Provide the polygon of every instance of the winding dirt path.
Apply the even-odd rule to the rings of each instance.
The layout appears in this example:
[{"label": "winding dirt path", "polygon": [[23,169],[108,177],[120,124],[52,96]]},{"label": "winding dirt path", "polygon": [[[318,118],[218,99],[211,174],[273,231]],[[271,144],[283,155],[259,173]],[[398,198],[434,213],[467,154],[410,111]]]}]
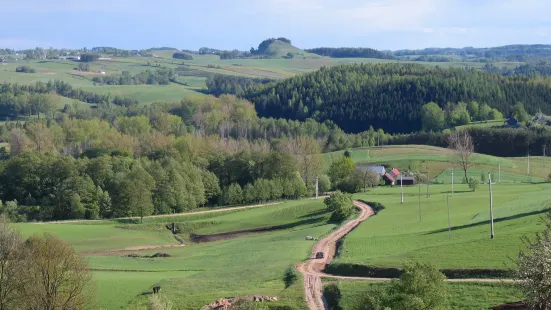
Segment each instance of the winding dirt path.
[{"label": "winding dirt path", "polygon": [[[342,226],[337,230],[321,240],[313,247],[311,256],[306,263],[296,264],[296,269],[304,275],[304,286],[307,304],[310,310],[323,310],[328,309],[326,302],[323,296],[323,286],[321,278],[330,278],[346,280],[383,281],[389,281],[393,279],[389,278],[375,278],[361,277],[339,276],[331,275],[324,272],[326,265],[330,264],[336,253],[336,247],[337,241],[344,237],[362,222],[374,214],[372,208],[366,204],[359,201],[354,201],[354,205],[360,209],[360,216],[356,219],[349,222]],[[513,279],[447,279],[448,282],[469,282],[492,283],[514,283]],[[314,259],[317,252],[324,252],[324,259]]]}]

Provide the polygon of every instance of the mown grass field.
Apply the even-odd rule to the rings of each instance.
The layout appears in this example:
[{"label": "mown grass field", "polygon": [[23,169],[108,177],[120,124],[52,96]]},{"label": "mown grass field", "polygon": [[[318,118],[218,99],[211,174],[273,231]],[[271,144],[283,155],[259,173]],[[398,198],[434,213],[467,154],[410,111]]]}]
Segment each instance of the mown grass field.
[{"label": "mown grass field", "polygon": [[[491,306],[494,306],[509,302],[522,300],[522,295],[516,287],[510,284],[498,283],[447,283],[448,300],[451,309],[456,310],[482,310],[487,309]],[[365,294],[371,289],[384,287],[388,284],[363,281],[345,281],[338,283],[342,293],[341,308],[349,310],[355,310],[366,309],[362,307]],[[330,281],[324,282],[329,283]]]},{"label": "mown grass field", "polygon": [[[404,203],[400,204],[400,188],[379,188],[354,196],[363,200],[381,203],[387,208],[356,229],[344,239],[343,247],[334,263],[348,263],[384,267],[401,267],[406,259],[430,262],[441,268],[476,268],[503,269],[510,267],[522,246],[521,235],[530,235],[543,229],[541,217],[550,206],[551,200],[551,185],[513,184],[494,185],[493,193],[495,226],[495,239],[490,241],[489,208],[489,191],[487,185],[481,185],[476,192],[471,192],[465,184],[455,185],[455,194],[449,198],[451,231],[451,240],[449,239],[448,224],[447,192],[451,190],[451,185],[430,185],[430,197],[426,197],[426,186],[404,187],[405,196]],[[421,193],[421,221],[419,214],[419,189]]]},{"label": "mown grass field", "polygon": [[[282,280],[284,270],[307,257],[314,241],[306,241],[305,236],[321,237],[336,226],[327,222],[329,215],[322,200],[304,200],[284,203],[252,209],[182,216],[146,218],[143,224],[134,224],[135,220],[103,221],[88,221],[79,223],[51,224],[16,224],[17,228],[26,236],[46,232],[54,233],[74,246],[78,251],[85,252],[95,279],[98,309],[135,309],[145,306],[152,286],[161,284],[163,296],[172,301],[176,309],[197,309],[219,298],[231,296],[260,295],[278,296],[281,300],[277,305],[289,305],[297,309],[305,309],[301,281],[286,290]],[[196,244],[188,243],[183,247],[138,251],[138,255],[151,255],[157,252],[169,253],[171,258],[138,258],[122,257],[132,252],[108,251],[137,246],[164,245],[175,245],[179,243],[164,226],[173,222],[177,223],[188,229],[184,233],[196,233],[209,234],[280,225],[289,225],[286,229],[242,236],[235,239]]]}]

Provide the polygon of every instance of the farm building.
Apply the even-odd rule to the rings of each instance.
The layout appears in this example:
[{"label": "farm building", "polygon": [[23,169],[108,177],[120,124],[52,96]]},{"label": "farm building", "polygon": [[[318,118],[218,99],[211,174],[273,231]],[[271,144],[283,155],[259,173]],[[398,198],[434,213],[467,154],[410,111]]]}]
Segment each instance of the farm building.
[{"label": "farm building", "polygon": [[404,186],[414,185],[415,183],[415,178],[411,176],[403,176],[396,179],[396,185],[402,185],[402,181]]}]

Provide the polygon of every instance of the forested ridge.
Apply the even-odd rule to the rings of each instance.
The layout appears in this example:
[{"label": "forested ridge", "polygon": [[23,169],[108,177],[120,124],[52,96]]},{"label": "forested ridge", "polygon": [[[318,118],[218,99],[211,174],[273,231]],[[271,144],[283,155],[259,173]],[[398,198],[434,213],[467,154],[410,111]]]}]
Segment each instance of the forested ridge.
[{"label": "forested ridge", "polygon": [[346,65],[321,69],[315,72],[297,76],[272,84],[256,87],[248,91],[245,97],[254,103],[260,116],[303,120],[311,117],[318,121],[331,120],[348,132],[361,132],[372,126],[396,133],[413,132],[422,129],[420,110],[422,106],[429,102],[436,102],[442,108],[448,103],[476,101],[488,104],[508,117],[516,103],[522,102],[529,113],[533,114],[540,110],[544,113],[551,113],[551,80],[544,78],[532,79],[528,77],[505,77],[472,69],[456,69],[428,68],[420,65],[384,64],[370,65],[361,64],[357,65]]},{"label": "forested ridge", "polygon": [[393,59],[395,58],[392,54],[379,51],[374,49],[368,48],[337,48],[321,47],[319,48],[305,49],[306,52],[312,53],[324,56],[335,58],[368,58],[389,59]]}]

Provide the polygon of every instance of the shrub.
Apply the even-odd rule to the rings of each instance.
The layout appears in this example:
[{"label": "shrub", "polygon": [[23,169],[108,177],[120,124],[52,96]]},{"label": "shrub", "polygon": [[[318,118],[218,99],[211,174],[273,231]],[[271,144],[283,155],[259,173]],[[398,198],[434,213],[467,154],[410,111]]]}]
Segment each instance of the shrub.
[{"label": "shrub", "polygon": [[285,284],[285,288],[288,288],[293,285],[297,281],[298,277],[297,273],[294,267],[293,266],[289,266],[285,271],[284,275],[283,280]]},{"label": "shrub", "polygon": [[551,174],[550,172],[547,178],[548,181],[551,182]]},{"label": "shrub", "polygon": [[331,310],[339,310],[341,309],[339,305],[340,301],[342,297],[341,292],[339,287],[337,283],[332,283],[324,287],[324,289],[323,293],[325,298],[327,302],[328,308]]},{"label": "shrub", "polygon": [[193,60],[193,56],[187,53],[181,52],[176,52],[173,54],[173,58],[177,59],[192,60]]},{"label": "shrub", "polygon": [[352,201],[352,197],[350,194],[346,194],[340,191],[337,191],[329,197],[324,200],[324,202],[329,210],[334,212],[331,219],[335,221],[341,221],[345,219],[351,215],[353,205]]},{"label": "shrub", "polygon": [[474,192],[475,192],[479,185],[479,181],[475,178],[473,177],[472,176],[469,180],[468,184],[470,189]]},{"label": "shrub", "polygon": [[35,73],[36,71],[36,70],[28,66],[19,66],[16,68],[16,72],[21,73]]}]

